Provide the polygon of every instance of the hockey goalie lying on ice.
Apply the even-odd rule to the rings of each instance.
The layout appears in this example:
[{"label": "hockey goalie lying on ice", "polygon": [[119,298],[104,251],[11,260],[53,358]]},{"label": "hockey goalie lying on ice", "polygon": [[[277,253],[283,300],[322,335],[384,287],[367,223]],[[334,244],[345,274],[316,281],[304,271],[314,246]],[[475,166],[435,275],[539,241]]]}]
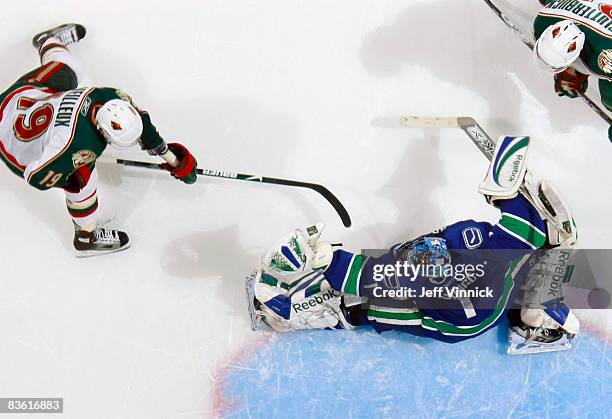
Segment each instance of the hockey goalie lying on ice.
[{"label": "hockey goalie lying on ice", "polygon": [[[579,321],[559,297],[550,300],[534,298],[543,282],[541,274],[534,275],[535,267],[552,253],[571,248],[576,242],[576,228],[569,209],[555,187],[549,181],[533,182],[526,166],[529,137],[504,137],[498,142],[486,176],[479,189],[489,202],[501,210],[501,219],[496,225],[472,220],[461,221],[443,229],[394,246],[380,257],[352,253],[343,249],[335,249],[330,243],[320,240],[322,224],[295,231],[280,241],[263,257],[263,266],[246,279],[246,290],[253,329],[257,329],[261,321],[276,331],[283,332],[307,329],[348,329],[368,325],[379,333],[395,330],[452,343],[475,337],[493,328],[511,312],[510,353],[526,353],[563,350],[571,347],[570,341],[579,333]],[[521,300],[521,310],[510,310],[512,303]]]}]

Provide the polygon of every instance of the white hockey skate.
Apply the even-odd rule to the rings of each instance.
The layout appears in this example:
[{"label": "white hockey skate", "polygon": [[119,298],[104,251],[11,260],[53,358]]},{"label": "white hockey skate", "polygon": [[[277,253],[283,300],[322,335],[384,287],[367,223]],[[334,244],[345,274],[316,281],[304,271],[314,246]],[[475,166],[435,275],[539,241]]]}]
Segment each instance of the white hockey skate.
[{"label": "white hockey skate", "polygon": [[509,329],[509,346],[507,353],[513,355],[518,355],[562,351],[572,348],[571,342],[574,336],[560,329],[533,328],[523,324],[514,326]]},{"label": "white hockey skate", "polygon": [[53,37],[57,38],[60,42],[67,46],[68,45],[78,42],[85,37],[86,33],[85,27],[79,24],[73,23],[68,23],[47,30],[37,34],[33,37],[32,42],[33,46],[38,50],[48,38]]}]

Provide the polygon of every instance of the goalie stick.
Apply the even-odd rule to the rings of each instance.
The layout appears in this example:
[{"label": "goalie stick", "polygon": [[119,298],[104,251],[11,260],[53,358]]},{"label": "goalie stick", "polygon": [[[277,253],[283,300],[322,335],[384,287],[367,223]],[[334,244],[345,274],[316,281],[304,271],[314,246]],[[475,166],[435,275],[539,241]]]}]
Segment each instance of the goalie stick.
[{"label": "goalie stick", "polygon": [[[459,128],[467,134],[468,136],[489,161],[493,158],[496,145],[496,141],[492,139],[480,125],[472,117],[428,117],[404,116],[400,118],[400,123],[405,126],[419,128]],[[519,190],[522,195],[543,214],[547,214],[547,220],[562,234],[564,238],[568,237],[567,229],[557,223],[552,215],[550,210],[546,207],[546,200],[540,197],[544,203],[534,197],[532,193],[523,184]]]},{"label": "goalie stick", "polygon": [[[262,183],[310,189],[318,193],[322,196],[329,202],[340,217],[344,226],[348,228],[352,223],[351,219],[346,209],[336,196],[324,186],[317,184],[285,179],[267,177],[210,169],[197,169],[197,175],[204,176]],[[130,167],[135,167],[158,170],[163,170],[161,164],[149,162],[138,161],[110,158],[114,163]]]},{"label": "goalie stick", "polygon": [[[510,20],[492,0],[483,0],[499,18],[511,29],[516,33],[524,44],[532,50],[534,49],[534,42],[527,37],[515,23]],[[592,100],[589,96],[581,92],[577,92],[580,96],[589,107],[594,111],[605,121],[610,125],[612,125],[612,118]]]}]

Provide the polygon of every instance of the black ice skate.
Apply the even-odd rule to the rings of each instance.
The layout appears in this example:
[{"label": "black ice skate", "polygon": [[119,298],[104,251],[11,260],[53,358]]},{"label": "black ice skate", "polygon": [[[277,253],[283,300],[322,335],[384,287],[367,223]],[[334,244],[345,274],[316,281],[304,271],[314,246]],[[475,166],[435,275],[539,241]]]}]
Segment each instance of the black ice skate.
[{"label": "black ice skate", "polygon": [[75,235],[73,243],[76,251],[75,257],[86,257],[103,255],[124,250],[130,247],[129,237],[125,232],[108,228],[98,227],[92,232],[82,230],[75,225]]},{"label": "black ice skate", "polygon": [[39,33],[33,37],[32,42],[33,45],[38,51],[47,38],[54,37],[60,40],[65,46],[78,42],[85,37],[86,33],[85,27],[79,24],[73,23],[67,23]]}]

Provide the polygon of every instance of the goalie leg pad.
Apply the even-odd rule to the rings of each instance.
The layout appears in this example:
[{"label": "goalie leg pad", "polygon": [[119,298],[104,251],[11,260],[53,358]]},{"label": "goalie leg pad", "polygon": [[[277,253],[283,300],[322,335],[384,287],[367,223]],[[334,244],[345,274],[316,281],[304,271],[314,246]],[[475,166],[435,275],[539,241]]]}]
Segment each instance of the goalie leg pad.
[{"label": "goalie leg pad", "polygon": [[543,180],[539,185],[537,195],[538,200],[542,205],[541,212],[544,212],[543,217],[547,222],[549,244],[554,247],[569,248],[574,247],[577,241],[577,228],[570,209],[565,200],[556,187],[550,180]]},{"label": "goalie leg pad", "polygon": [[487,197],[488,201],[492,202],[499,199],[510,199],[517,196],[519,189],[523,182],[527,169],[526,161],[529,142],[529,137],[517,137],[508,136],[502,137],[498,141],[485,178],[479,186],[478,191]]},{"label": "goalie leg pad", "polygon": [[344,313],[341,293],[331,288],[328,283],[320,272],[315,272],[302,284],[288,290],[283,287],[283,283],[279,281],[275,284],[270,284],[269,275],[256,271],[248,277],[245,284],[249,314],[253,331],[257,330],[262,321],[275,331],[284,332],[308,329],[319,329],[338,328],[347,329],[352,328]]}]

